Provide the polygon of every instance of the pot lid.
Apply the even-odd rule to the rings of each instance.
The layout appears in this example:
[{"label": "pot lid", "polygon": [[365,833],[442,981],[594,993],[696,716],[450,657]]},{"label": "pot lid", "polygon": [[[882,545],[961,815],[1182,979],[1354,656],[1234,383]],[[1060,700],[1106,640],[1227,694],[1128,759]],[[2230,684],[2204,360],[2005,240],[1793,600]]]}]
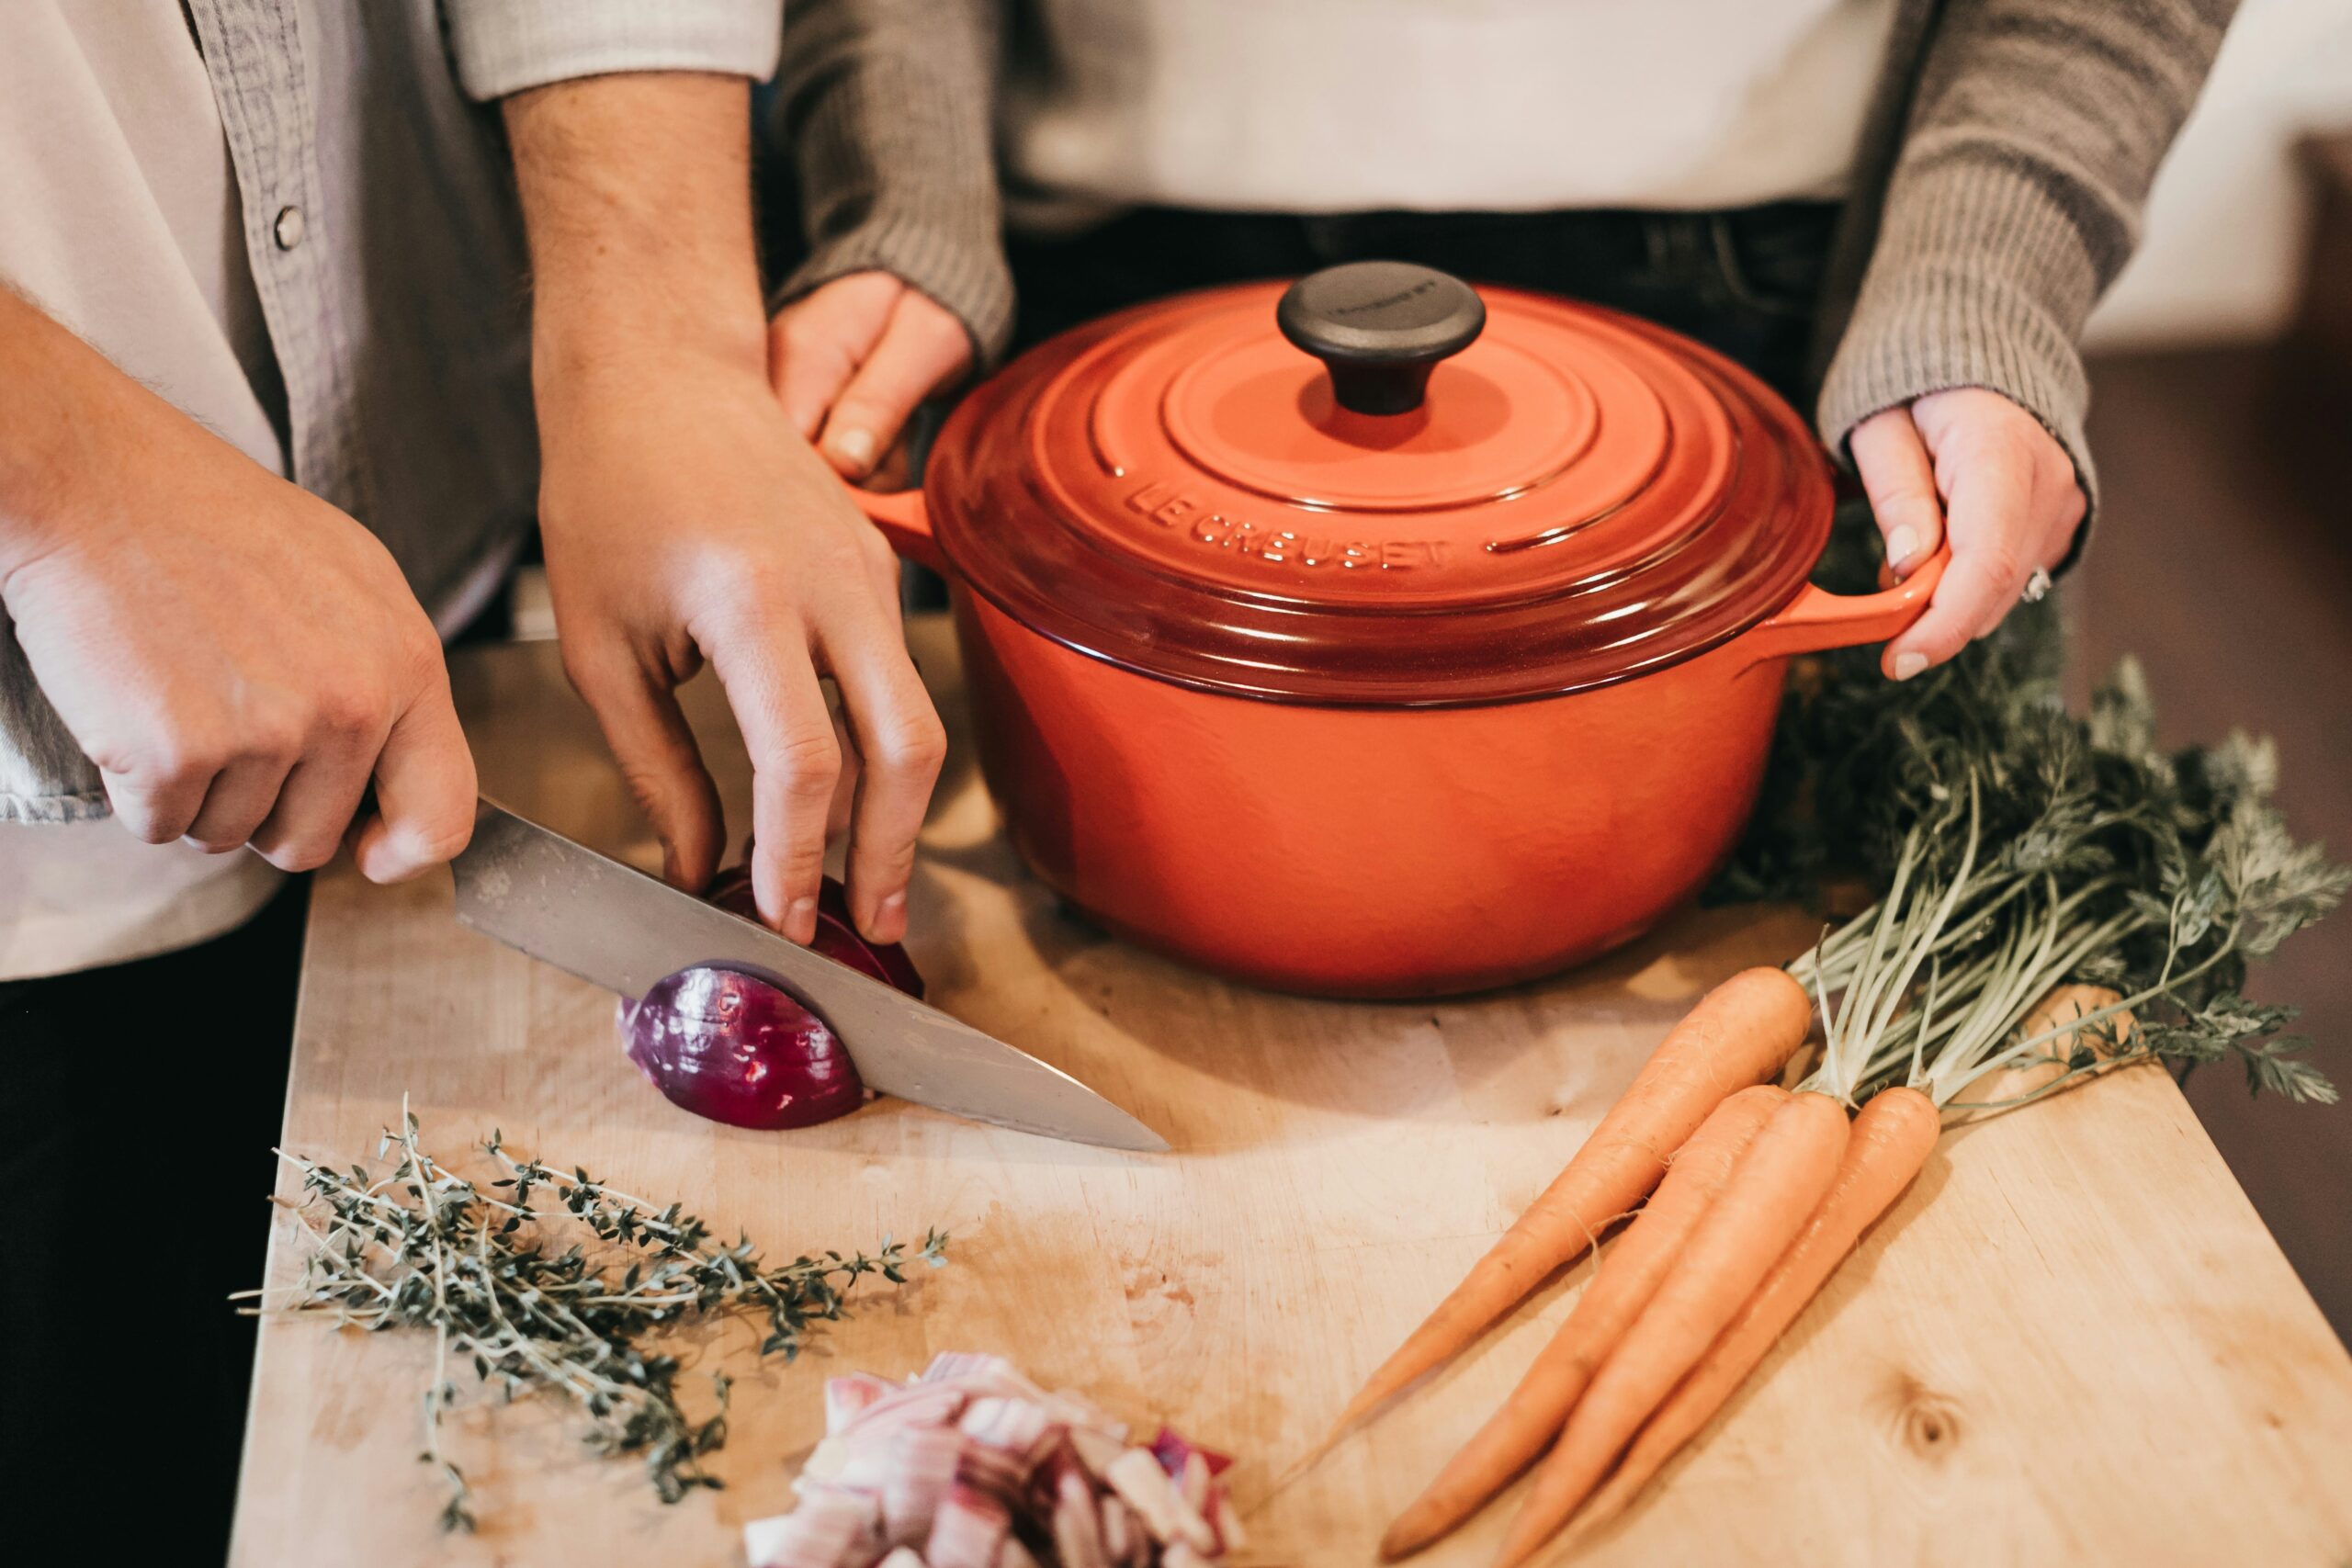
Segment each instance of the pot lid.
[{"label": "pot lid", "polygon": [[1036,348],[962,402],[934,446],[926,488],[942,551],[967,586],[1032,629],[1084,653],[1145,674],[1217,692],[1320,705],[1441,705],[1537,698],[1629,678],[1717,647],[1781,608],[1799,591],[1828,536],[1832,492],[1826,462],[1802,418],[1758,381],[1709,349],[1633,318],[1546,296],[1470,287],[1433,269],[1376,261],[1334,267],[1297,282],[1211,289],[1115,314]]}]

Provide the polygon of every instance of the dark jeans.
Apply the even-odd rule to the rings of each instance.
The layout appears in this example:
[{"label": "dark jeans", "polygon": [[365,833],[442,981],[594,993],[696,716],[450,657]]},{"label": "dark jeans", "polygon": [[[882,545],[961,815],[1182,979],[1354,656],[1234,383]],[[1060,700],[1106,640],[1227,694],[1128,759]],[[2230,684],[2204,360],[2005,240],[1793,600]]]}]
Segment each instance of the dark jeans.
[{"label": "dark jeans", "polygon": [[1816,301],[1838,208],[1809,201],[1718,212],[1567,211],[1522,214],[1382,212],[1320,217],[1140,209],[1069,240],[1013,240],[1009,247],[1020,299],[1017,346],[1023,347],[1111,310],[1187,289],[1247,280],[1293,276],[1342,262],[1385,258],[1435,266],[1474,283],[1506,285],[1566,296],[1638,315],[1707,344],[1757,372],[1803,408]]},{"label": "dark jeans", "polygon": [[160,957],[0,988],[0,1201],[7,1218],[9,1265],[0,1275],[0,1341],[9,1351],[0,1380],[0,1474],[6,1475],[11,1540],[101,1540],[119,1527],[128,1497],[168,1539],[165,1559],[194,1563],[225,1556],[256,1327],[225,1299],[261,1280],[288,1066],[309,879],[294,878],[254,919],[223,938]]}]

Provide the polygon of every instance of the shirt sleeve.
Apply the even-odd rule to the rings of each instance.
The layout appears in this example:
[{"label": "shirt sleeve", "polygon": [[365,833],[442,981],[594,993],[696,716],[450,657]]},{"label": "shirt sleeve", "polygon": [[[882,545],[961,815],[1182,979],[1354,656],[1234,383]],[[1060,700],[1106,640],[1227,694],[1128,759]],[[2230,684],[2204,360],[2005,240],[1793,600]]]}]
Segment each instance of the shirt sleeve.
[{"label": "shirt sleeve", "polygon": [[793,0],[778,94],[781,132],[797,166],[808,255],[770,301],[775,309],[850,272],[888,270],[958,317],[973,342],[977,366],[985,372],[1001,360],[1012,334],[1015,297],[1002,245],[991,129],[997,69],[1003,42],[1001,0]]},{"label": "shirt sleeve", "polygon": [[777,67],[783,22],[783,0],[442,0],[449,44],[460,84],[470,97],[488,101],[547,84],[593,75],[649,71],[696,71],[767,80]]},{"label": "shirt sleeve", "polygon": [[2215,56],[2236,0],[1951,0],[1929,46],[1860,296],[1828,371],[1817,414],[1823,436],[1842,457],[1853,426],[1875,413],[1943,389],[1980,386],[2002,393],[2035,415],[2068,452],[2095,510],[2097,480],[2083,431],[2089,390],[2078,344],[2089,311],[2132,252],[2151,183]]}]

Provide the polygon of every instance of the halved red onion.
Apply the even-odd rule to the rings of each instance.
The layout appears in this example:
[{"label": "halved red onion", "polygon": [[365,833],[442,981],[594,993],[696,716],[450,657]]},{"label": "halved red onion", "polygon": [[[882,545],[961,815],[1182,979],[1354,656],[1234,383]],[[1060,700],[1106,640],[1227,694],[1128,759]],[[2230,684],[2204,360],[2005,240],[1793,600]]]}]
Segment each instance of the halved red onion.
[{"label": "halved red onion", "polygon": [[[800,1128],[843,1115],[862,1104],[866,1093],[849,1054],[825,1021],[784,990],[761,978],[720,965],[703,965],[678,972],[656,983],[642,999],[620,1003],[619,1021],[628,1055],[665,1096],[683,1109],[721,1122],[756,1129]],[[920,998],[921,978],[900,946],[869,944],[855,932],[840,884],[827,877],[821,891],[814,951]],[[707,895],[711,902],[740,915],[756,919],[748,868],[740,867],[718,877]]]}]

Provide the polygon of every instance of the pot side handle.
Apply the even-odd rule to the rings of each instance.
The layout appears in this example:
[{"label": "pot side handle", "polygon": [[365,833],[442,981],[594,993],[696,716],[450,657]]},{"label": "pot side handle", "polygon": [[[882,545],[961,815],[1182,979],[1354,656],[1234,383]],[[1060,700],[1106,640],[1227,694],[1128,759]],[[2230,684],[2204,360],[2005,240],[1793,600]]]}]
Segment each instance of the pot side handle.
[{"label": "pot side handle", "polygon": [[1867,595],[1839,595],[1810,583],[1781,611],[1754,627],[1739,640],[1750,665],[1776,659],[1887,640],[1905,630],[1924,614],[1951,557],[1948,541],[1905,580],[1893,588]]},{"label": "pot side handle", "polygon": [[894,491],[873,491],[849,486],[850,496],[867,519],[878,528],[898,556],[944,575],[949,570],[931,527],[924,493],[921,488]]}]

